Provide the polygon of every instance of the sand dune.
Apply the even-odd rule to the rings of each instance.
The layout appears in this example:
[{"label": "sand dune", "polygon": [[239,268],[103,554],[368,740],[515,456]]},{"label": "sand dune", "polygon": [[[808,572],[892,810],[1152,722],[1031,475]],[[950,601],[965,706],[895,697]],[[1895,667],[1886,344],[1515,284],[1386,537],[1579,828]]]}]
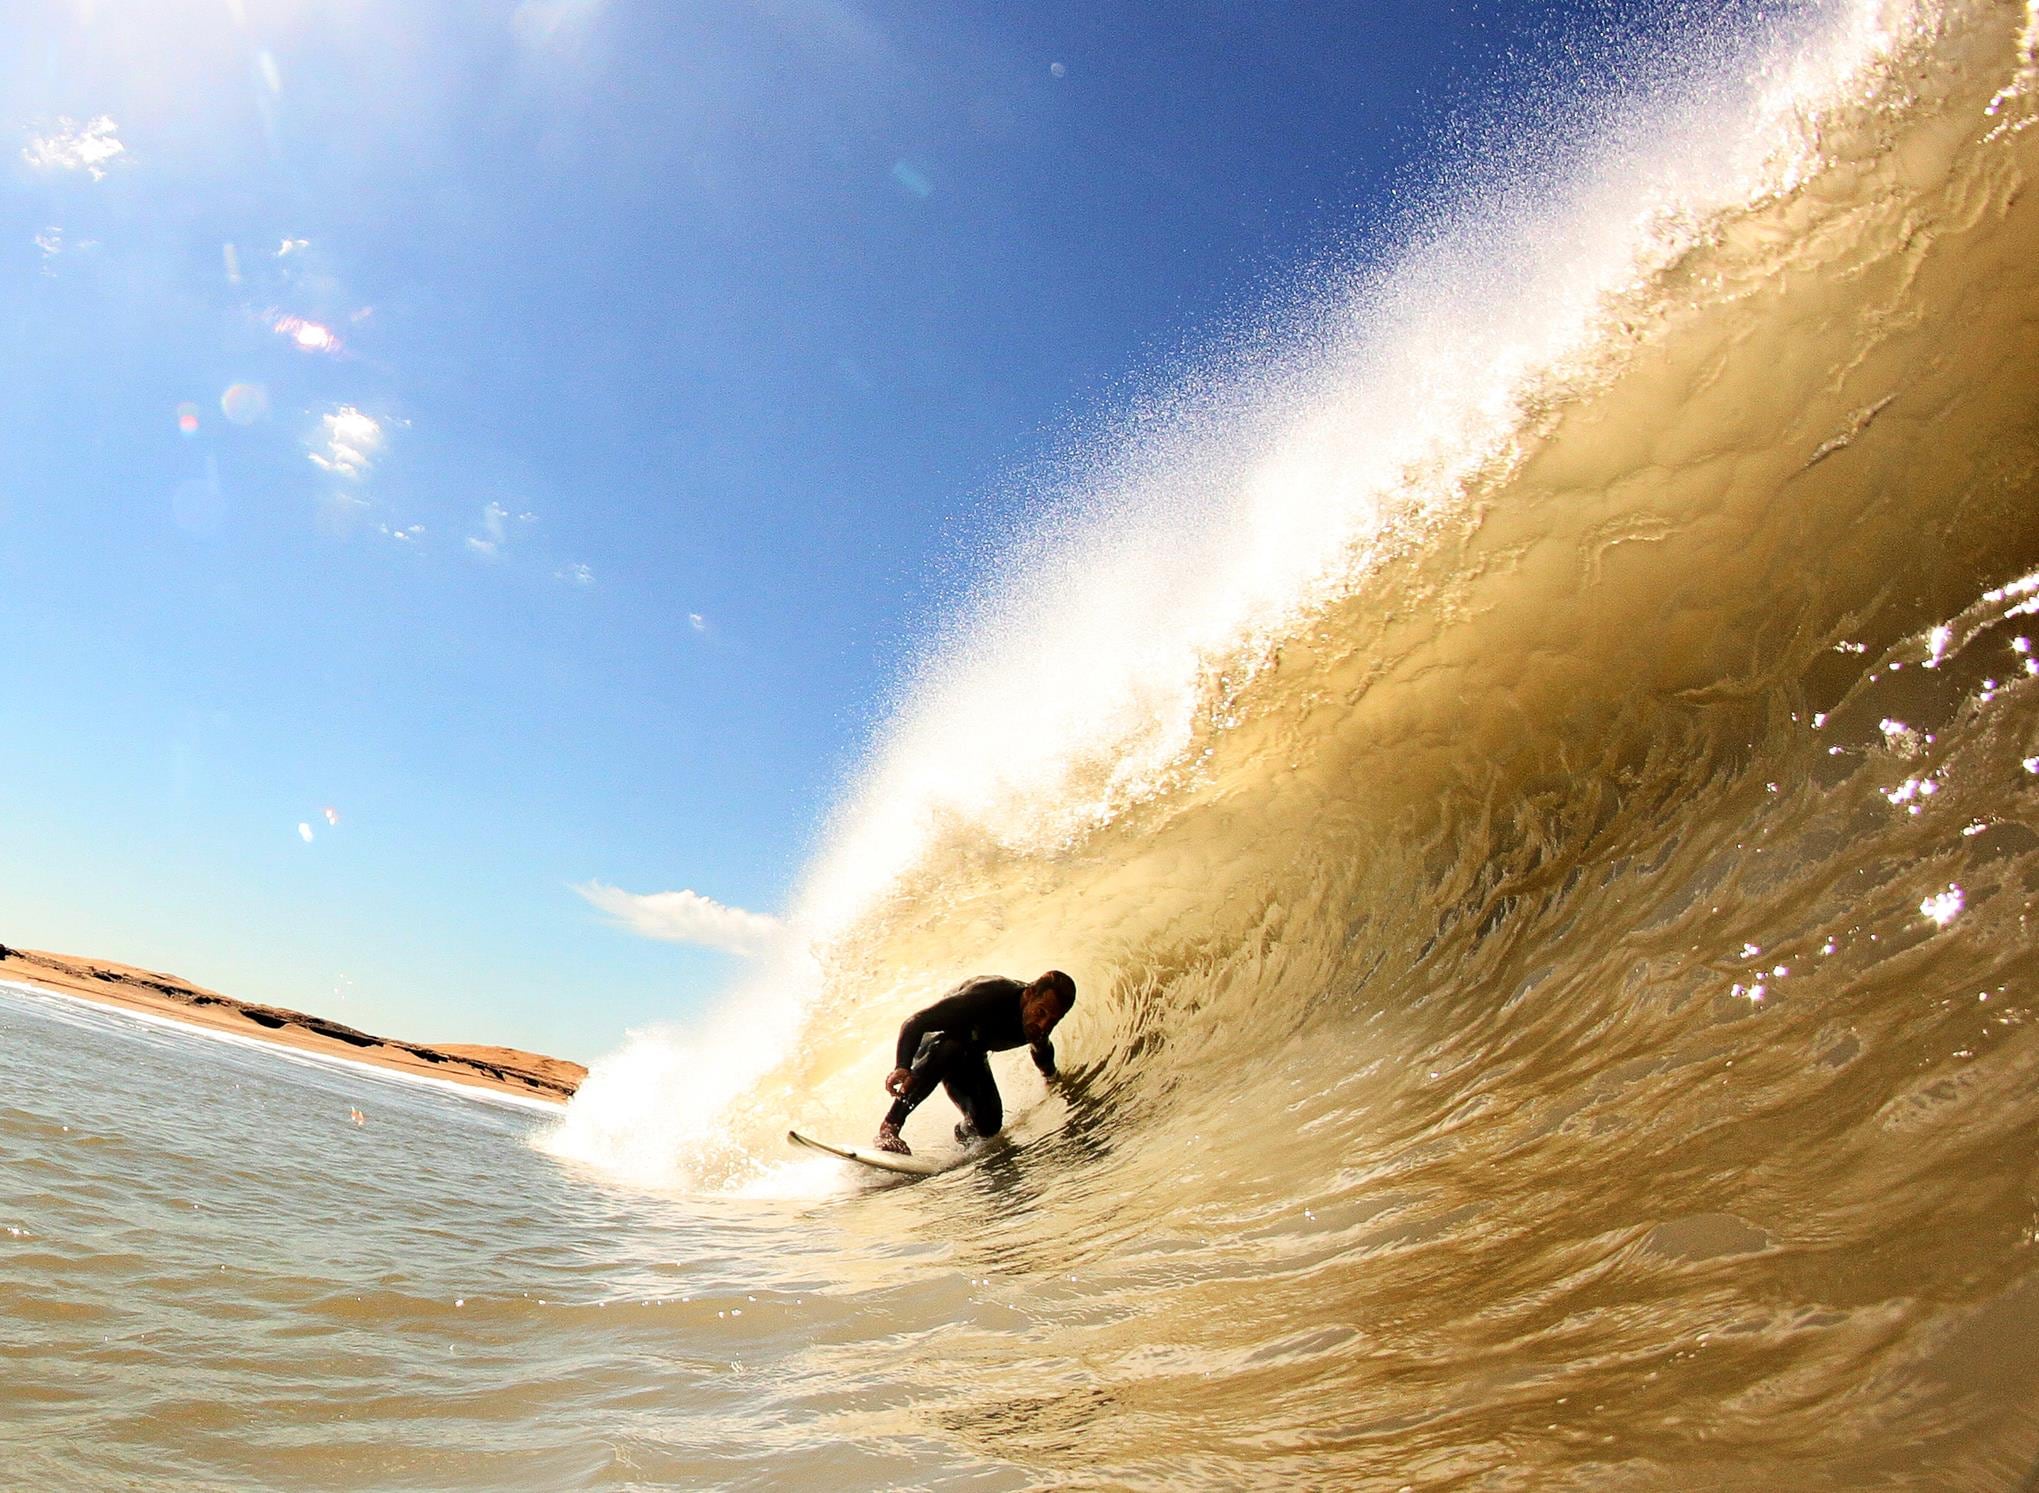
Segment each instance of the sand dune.
[{"label": "sand dune", "polygon": [[480,1088],[564,1103],[587,1074],[584,1065],[507,1047],[469,1044],[426,1045],[370,1035],[335,1021],[284,1008],[246,1002],[195,985],[176,976],[114,963],[0,946],[0,977],[63,994],[78,996],[204,1027]]}]

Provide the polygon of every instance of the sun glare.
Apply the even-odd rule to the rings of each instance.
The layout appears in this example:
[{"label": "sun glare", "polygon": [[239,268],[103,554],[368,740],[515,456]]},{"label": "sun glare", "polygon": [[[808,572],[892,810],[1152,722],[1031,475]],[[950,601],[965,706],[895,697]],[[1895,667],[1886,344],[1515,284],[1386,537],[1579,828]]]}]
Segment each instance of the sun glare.
[{"label": "sun glare", "polygon": [[290,339],[301,350],[325,353],[336,353],[342,349],[342,340],[332,328],[322,323],[293,315],[279,314],[272,317],[271,326],[275,332]]}]

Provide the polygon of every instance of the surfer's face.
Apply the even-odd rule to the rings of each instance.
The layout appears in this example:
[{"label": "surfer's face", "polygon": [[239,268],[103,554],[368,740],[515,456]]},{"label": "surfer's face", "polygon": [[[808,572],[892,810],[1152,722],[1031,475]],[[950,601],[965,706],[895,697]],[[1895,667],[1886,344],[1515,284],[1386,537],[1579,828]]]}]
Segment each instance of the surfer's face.
[{"label": "surfer's face", "polygon": [[1030,988],[1023,997],[1021,1015],[1023,1030],[1029,1042],[1039,1042],[1045,1039],[1070,1007],[1054,989]]}]

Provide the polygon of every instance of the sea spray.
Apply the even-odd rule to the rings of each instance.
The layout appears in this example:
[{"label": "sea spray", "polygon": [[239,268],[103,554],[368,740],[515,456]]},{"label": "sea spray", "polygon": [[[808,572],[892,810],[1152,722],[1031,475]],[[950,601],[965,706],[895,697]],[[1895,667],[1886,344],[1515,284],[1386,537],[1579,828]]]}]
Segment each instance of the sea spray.
[{"label": "sea spray", "polygon": [[541,1148],[563,1159],[597,1166],[609,1174],[643,1185],[700,1189],[731,1185],[756,1172],[753,1161],[732,1139],[727,1122],[730,1112],[796,1035],[821,975],[811,952],[791,938],[779,942],[754,971],[696,1027],[657,1026],[631,1031],[622,1047],[593,1064],[563,1119],[535,1137]]}]

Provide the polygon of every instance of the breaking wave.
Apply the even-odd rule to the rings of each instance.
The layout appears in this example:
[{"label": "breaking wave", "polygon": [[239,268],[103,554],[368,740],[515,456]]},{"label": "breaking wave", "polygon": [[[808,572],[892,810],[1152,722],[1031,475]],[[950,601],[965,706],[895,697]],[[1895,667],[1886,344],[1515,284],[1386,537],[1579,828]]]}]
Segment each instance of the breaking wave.
[{"label": "breaking wave", "polygon": [[836,1174],[784,1161],[788,1120],[861,1136],[873,1125],[899,1019],[963,975],[1068,968],[1083,996],[1059,1037],[1070,1080],[1049,1091],[1021,1063],[999,1071],[1017,1110],[1011,1161],[915,1188],[912,1225],[988,1264],[1082,1277],[1049,1330],[957,1340],[1028,1412],[987,1421],[959,1402],[950,1433],[1135,1484],[1179,1467],[1455,1480],[1498,1467],[1647,1487],[1768,1467],[1807,1486],[1934,1468],[1961,1483],[2008,1486],[2038,1451],[2039,1004],[2029,923],[2039,885],[2039,697],[2030,621],[2039,592],[2038,12],[1977,3],[1822,7],[1709,40],[1700,64],[1627,82],[1544,132],[1508,176],[1464,180],[1408,221],[1397,249],[1122,418],[1064,467],[958,627],[920,665],[806,878],[794,915],[807,945],[749,981],[703,1031],[646,1035],[597,1065],[548,1149],[668,1187],[799,1191]]}]

